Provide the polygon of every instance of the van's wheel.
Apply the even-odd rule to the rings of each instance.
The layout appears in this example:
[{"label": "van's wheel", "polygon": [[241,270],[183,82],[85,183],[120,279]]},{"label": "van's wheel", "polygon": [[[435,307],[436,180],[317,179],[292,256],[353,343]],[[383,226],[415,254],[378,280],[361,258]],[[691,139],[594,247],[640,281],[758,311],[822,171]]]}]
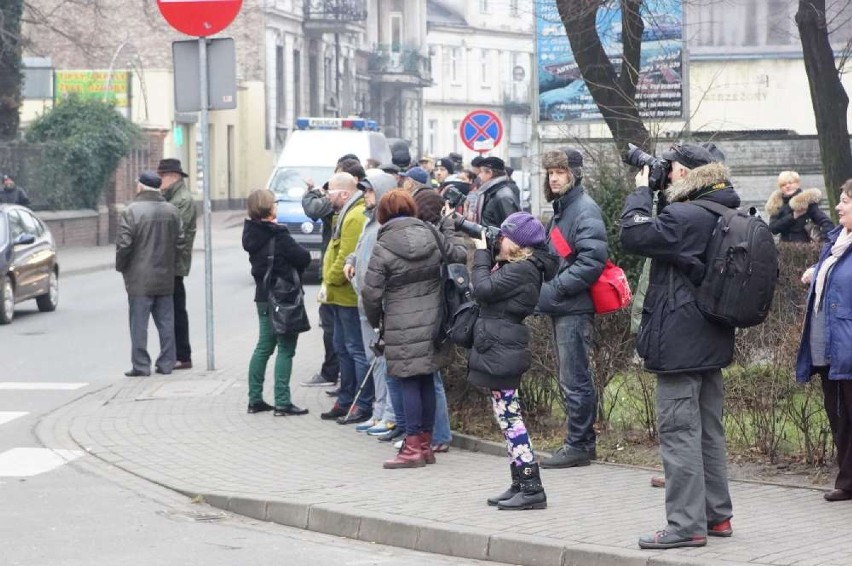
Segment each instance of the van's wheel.
[{"label": "van's wheel", "polygon": [[48,288],[48,292],[43,295],[36,297],[36,300],[39,311],[44,312],[51,312],[55,311],[58,305],[59,297],[59,288],[58,275],[54,269],[50,275]]},{"label": "van's wheel", "polygon": [[14,317],[15,300],[14,291],[14,287],[10,275],[4,275],[0,281],[0,324],[7,324],[11,323]]}]

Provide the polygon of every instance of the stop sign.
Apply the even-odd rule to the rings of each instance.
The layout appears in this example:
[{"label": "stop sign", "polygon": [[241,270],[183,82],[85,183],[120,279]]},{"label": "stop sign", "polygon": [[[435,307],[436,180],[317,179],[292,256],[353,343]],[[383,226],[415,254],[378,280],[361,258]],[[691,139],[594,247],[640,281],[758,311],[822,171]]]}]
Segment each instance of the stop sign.
[{"label": "stop sign", "polygon": [[225,29],[234,19],[241,9],[242,0],[157,0],[158,7],[163,16],[172,27],[181,32],[188,35],[201,37],[213,35]]}]

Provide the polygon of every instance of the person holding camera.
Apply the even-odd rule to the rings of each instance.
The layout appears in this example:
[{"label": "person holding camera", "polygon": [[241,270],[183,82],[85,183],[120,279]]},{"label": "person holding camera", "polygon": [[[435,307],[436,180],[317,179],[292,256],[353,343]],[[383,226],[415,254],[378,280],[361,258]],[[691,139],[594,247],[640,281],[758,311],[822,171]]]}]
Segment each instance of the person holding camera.
[{"label": "person holding camera", "polygon": [[[661,456],[665,475],[666,525],[664,529],[639,539],[639,548],[652,549],[704,546],[708,536],[731,536],[732,505],[728,485],[725,433],[722,421],[723,386],[721,369],[732,363],[735,329],[714,323],[705,317],[696,305],[695,290],[704,277],[706,248],[717,221],[717,215],[689,202],[704,199],[735,209],[741,201],[730,182],[728,169],[706,149],[696,144],[674,145],[663,154],[664,162],[644,154],[641,162],[645,164],[636,176],[636,189],[626,200],[620,222],[622,247],[628,252],[651,258],[650,277],[637,339],[637,353],[643,358],[645,369],[658,375],[656,405]],[[664,190],[667,205],[654,216],[652,211],[654,190]]]},{"label": "person holding camera", "polygon": [[769,226],[773,234],[779,235],[782,242],[812,242],[810,227],[815,227],[819,242],[826,242],[828,234],[834,227],[833,221],[818,207],[823,195],[819,189],[813,188],[804,190],[800,189],[800,178],[798,173],[794,171],[783,171],[779,174],[777,183],[779,188],[772,193],[766,203],[765,208],[770,219]]},{"label": "person holding camera", "polygon": [[540,461],[543,468],[568,468],[589,465],[595,457],[596,437],[594,426],[596,419],[597,397],[589,360],[595,311],[589,289],[601,275],[608,256],[606,230],[600,209],[582,186],[582,154],[571,148],[563,148],[543,154],[542,164],[546,171],[544,186],[544,197],[553,204],[554,214],[548,226],[548,244],[550,250],[561,258],[557,275],[543,285],[538,302],[538,312],[549,315],[552,320],[558,360],[559,380],[566,412],[566,436],[563,445],[551,456]]},{"label": "person holding camera", "polygon": [[471,276],[472,296],[480,306],[480,313],[474,327],[474,339],[468,362],[468,380],[475,385],[489,389],[495,417],[506,442],[510,463],[511,486],[503,493],[488,499],[487,504],[506,510],[543,509],[548,505],[532,446],[521,413],[521,403],[518,393],[521,377],[530,368],[529,331],[523,321],[535,311],[542,283],[555,275],[559,261],[543,246],[546,239],[544,226],[528,212],[512,213],[501,225],[499,243],[494,255],[488,244],[485,231],[474,241],[476,248]]}]

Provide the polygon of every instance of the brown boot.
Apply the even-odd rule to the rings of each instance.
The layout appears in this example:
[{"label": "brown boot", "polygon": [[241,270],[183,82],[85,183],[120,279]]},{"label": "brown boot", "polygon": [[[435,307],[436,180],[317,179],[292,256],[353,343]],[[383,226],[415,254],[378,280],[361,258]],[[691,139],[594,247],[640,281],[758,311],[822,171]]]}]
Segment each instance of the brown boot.
[{"label": "brown boot", "polygon": [[421,450],[426,464],[435,464],[436,460],[432,448],[432,432],[424,432],[420,434],[421,444]]},{"label": "brown boot", "polygon": [[406,437],[396,457],[383,463],[383,468],[388,469],[424,467],[426,463],[421,448],[421,440],[420,435]]}]

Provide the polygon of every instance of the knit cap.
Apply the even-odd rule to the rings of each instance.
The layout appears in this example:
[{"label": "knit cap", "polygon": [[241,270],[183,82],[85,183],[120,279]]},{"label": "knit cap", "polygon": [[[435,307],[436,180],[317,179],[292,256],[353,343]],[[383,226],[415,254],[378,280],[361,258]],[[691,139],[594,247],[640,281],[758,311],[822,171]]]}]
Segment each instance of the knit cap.
[{"label": "knit cap", "polygon": [[443,206],[443,199],[436,190],[427,188],[417,191],[413,197],[418,209],[417,218],[426,222],[432,223],[436,223],[440,217]]},{"label": "knit cap", "polygon": [[501,234],[509,239],[520,247],[534,247],[542,244],[545,240],[545,229],[541,222],[527,212],[517,212],[508,216],[501,225],[500,230]]}]

